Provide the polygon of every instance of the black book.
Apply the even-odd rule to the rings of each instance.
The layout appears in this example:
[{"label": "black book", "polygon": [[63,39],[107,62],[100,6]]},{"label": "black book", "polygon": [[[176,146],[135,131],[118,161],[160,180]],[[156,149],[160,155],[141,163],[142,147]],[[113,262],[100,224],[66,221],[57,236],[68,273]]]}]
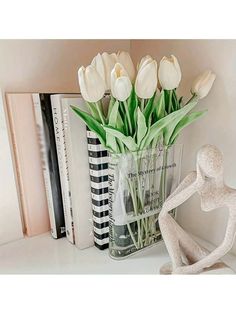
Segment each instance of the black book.
[{"label": "black book", "polygon": [[64,213],[63,208],[62,193],[61,188],[58,161],[55,138],[53,120],[52,110],[50,96],[52,94],[33,94],[33,98],[35,113],[36,121],[38,128],[39,139],[40,143],[42,160],[43,166],[44,178],[46,190],[49,212],[51,227],[52,236],[55,238],[60,238],[66,236]]}]

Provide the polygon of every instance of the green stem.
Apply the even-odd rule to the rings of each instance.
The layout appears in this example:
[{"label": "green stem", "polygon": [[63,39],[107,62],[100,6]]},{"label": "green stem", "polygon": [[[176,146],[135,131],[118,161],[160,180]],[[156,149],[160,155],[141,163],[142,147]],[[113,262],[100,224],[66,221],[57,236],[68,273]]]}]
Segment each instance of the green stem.
[{"label": "green stem", "polygon": [[122,153],[125,153],[125,150],[124,145],[121,141],[121,140],[117,138],[118,145],[120,149],[121,154]]},{"label": "green stem", "polygon": [[161,206],[162,206],[166,198],[166,170],[167,162],[168,152],[168,148],[166,147],[164,147],[163,158],[163,167],[161,175],[160,189],[161,189],[160,193],[161,197]]},{"label": "green stem", "polygon": [[[134,209],[135,216],[138,216],[138,207],[137,200],[136,196],[134,192],[135,192],[135,189],[133,189],[133,182],[129,179],[128,178],[128,183],[130,192],[133,205],[133,209]],[[138,243],[137,245],[139,249],[140,243],[140,225],[139,221],[137,221],[138,233]]]},{"label": "green stem", "polygon": [[172,103],[172,92],[174,91],[170,90],[169,93],[169,98],[168,111],[169,115],[171,113]]},{"label": "green stem", "polygon": [[135,169],[137,174],[137,178],[138,190],[139,198],[141,206],[142,209],[144,205],[143,206],[143,201],[142,192],[140,180],[139,175],[139,167],[137,159],[136,159],[134,155],[135,168],[137,169]]},{"label": "green stem", "polygon": [[129,223],[127,223],[127,227],[133,242],[137,250],[139,249],[139,247],[136,241],[131,228]]},{"label": "green stem", "polygon": [[192,94],[194,95],[188,100],[184,106],[185,106],[191,102],[193,100],[191,99],[197,98],[197,95],[196,94]]},{"label": "green stem", "polygon": [[130,135],[132,135],[132,126],[129,112],[128,108],[128,104],[127,101],[124,101],[124,106],[128,122],[128,124]]},{"label": "green stem", "polygon": [[96,105],[96,107],[99,115],[99,119],[100,118],[103,125],[105,125],[105,122],[102,111],[102,106],[100,101],[98,102],[96,102],[97,107]]},{"label": "green stem", "polygon": [[142,112],[143,112],[145,104],[145,99],[141,99],[141,103],[140,108]]}]

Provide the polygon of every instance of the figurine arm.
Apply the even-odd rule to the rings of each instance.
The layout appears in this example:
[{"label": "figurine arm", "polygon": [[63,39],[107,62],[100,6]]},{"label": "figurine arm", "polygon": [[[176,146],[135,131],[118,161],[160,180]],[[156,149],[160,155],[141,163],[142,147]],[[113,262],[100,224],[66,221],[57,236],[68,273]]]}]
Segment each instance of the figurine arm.
[{"label": "figurine arm", "polygon": [[231,248],[232,248],[236,232],[236,216],[230,215],[229,216],[228,223],[227,225],[224,239],[220,246],[218,247],[205,257],[199,261],[191,265],[179,267],[174,271],[174,273],[179,274],[185,274],[196,273],[202,271],[204,268],[212,266],[215,263],[226,254],[228,253]]},{"label": "figurine arm", "polygon": [[159,216],[163,216],[173,209],[177,207],[184,202],[194,194],[197,190],[195,183],[196,181],[197,175],[195,171],[189,173],[174,191],[166,200],[163,205],[162,209]]}]

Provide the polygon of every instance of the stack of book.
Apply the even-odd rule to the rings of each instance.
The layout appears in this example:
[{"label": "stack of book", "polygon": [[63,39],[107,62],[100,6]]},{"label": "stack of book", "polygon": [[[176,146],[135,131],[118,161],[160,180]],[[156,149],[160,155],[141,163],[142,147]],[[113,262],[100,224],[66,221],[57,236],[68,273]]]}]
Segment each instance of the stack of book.
[{"label": "stack of book", "polygon": [[53,94],[7,93],[6,98],[6,105],[10,128],[10,137],[12,143],[18,193],[20,204],[23,232],[29,236],[34,236],[51,230],[52,237],[56,239],[66,236],[69,242],[81,249],[94,245],[100,249],[108,248],[109,237],[108,228],[108,153],[102,146],[94,133],[87,129],[83,122],[79,119],[71,109],[71,105],[87,110],[83,100],[79,94]]}]

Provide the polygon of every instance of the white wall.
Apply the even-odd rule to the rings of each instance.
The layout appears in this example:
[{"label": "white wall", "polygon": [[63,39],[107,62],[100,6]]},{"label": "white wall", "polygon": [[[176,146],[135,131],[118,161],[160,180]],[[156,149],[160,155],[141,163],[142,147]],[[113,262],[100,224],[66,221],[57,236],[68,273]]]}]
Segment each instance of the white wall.
[{"label": "white wall", "polygon": [[[142,56],[149,53],[159,61],[163,55],[175,54],[179,60],[181,66],[183,78],[180,89],[180,93],[187,96],[192,82],[195,76],[204,69],[209,68],[215,72],[217,76],[214,86],[208,97],[202,100],[198,107],[200,110],[208,108],[208,112],[206,116],[185,130],[182,139],[184,143],[183,170],[183,175],[195,168],[195,159],[197,151],[201,146],[208,143],[216,145],[224,153],[225,167],[225,179],[228,184],[236,188],[236,102],[236,40],[159,40],[136,40],[131,42],[131,51],[136,62]],[[218,209],[210,213],[204,213],[200,210],[198,197],[194,197],[181,206],[178,216],[179,223],[186,229],[217,245],[222,240],[227,218],[227,213],[226,209]],[[236,254],[236,244],[233,250]]]},{"label": "white wall", "polygon": [[112,52],[120,49],[129,51],[130,47],[130,41],[126,40],[0,40],[0,87],[2,91],[15,92],[78,92],[77,71],[79,66],[89,64],[94,56],[99,52],[107,51]]}]

